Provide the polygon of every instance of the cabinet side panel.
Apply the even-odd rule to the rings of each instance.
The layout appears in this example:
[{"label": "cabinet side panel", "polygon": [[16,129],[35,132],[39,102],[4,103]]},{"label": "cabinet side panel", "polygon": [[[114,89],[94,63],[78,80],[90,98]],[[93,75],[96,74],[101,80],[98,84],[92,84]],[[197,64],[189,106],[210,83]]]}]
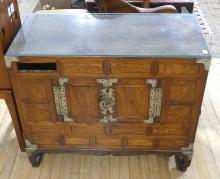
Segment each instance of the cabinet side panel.
[{"label": "cabinet side panel", "polygon": [[9,78],[6,66],[5,65],[4,56],[2,50],[1,43],[0,46],[0,89],[11,89]]}]

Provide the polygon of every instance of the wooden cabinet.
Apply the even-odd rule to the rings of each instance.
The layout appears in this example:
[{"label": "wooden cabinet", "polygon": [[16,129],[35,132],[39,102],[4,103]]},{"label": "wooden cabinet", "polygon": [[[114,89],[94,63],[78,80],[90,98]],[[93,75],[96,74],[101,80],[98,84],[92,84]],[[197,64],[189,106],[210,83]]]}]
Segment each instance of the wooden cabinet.
[{"label": "wooden cabinet", "polygon": [[[23,133],[26,140],[30,144],[37,146],[36,150],[71,150],[105,152],[123,152],[164,151],[168,153],[174,151],[180,151],[181,148],[190,146],[194,140],[207,74],[203,64],[197,64],[194,59],[168,59],[165,63],[163,59],[110,59],[94,58],[86,59],[72,58],[70,59],[62,58],[53,62],[42,59],[43,63],[36,63],[36,59],[25,62],[14,63],[11,73],[11,77],[23,129]],[[44,64],[44,68],[40,69]]]},{"label": "wooden cabinet", "polygon": [[4,53],[7,50],[14,37],[19,29],[21,25],[17,0],[2,0],[0,3],[0,43],[2,46]]}]

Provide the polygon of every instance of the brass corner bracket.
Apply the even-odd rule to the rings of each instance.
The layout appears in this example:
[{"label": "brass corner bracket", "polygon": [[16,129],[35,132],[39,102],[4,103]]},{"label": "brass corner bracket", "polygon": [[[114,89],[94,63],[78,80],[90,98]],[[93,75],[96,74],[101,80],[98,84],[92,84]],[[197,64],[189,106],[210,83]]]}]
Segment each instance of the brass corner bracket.
[{"label": "brass corner bracket", "polygon": [[34,144],[33,144],[29,141],[31,140],[25,139],[26,151],[26,152],[28,156],[32,156],[32,154],[34,154],[38,149],[38,145]]},{"label": "brass corner bracket", "polygon": [[205,65],[204,66],[204,68],[207,72],[210,68],[211,64],[211,59],[207,59],[206,58],[202,59],[196,59],[196,63],[201,64]]},{"label": "brass corner bracket", "polygon": [[188,157],[188,159],[192,160],[193,152],[194,152],[193,148],[194,144],[192,143],[190,143],[189,146],[185,147],[182,147],[180,150],[182,154]]},{"label": "brass corner bracket", "polygon": [[5,59],[5,63],[7,68],[10,69],[12,65],[13,62],[19,62],[19,58],[17,57],[10,57],[6,56],[4,57]]}]

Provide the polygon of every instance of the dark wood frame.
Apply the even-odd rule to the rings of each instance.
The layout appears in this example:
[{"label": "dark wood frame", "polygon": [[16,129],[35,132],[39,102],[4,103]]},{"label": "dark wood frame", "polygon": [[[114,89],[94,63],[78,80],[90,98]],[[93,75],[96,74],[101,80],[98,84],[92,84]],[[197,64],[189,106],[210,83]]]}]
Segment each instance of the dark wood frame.
[{"label": "dark wood frame", "polygon": [[[25,144],[24,140],[20,123],[19,116],[17,112],[17,107],[14,99],[13,92],[11,86],[8,72],[5,64],[3,48],[0,43],[0,99],[4,99],[6,103],[12,119],[13,124],[17,137],[20,148],[20,149],[23,153],[25,150]],[[19,29],[21,25],[19,14],[19,10],[17,8],[16,11],[16,16],[17,26],[13,26],[14,29],[4,29],[7,30],[13,30],[14,32],[8,41],[10,43],[13,39]],[[16,8],[17,6],[17,2],[16,0],[12,2],[15,3]],[[10,18],[15,18],[14,15]],[[6,5],[5,8],[8,8]],[[11,2],[13,1],[8,1]]]},{"label": "dark wood frame", "polygon": [[17,137],[20,148],[23,153],[25,150],[25,144],[20,123],[18,116],[18,115],[14,99],[13,95],[11,90],[0,90],[0,99],[4,99],[7,105],[9,111],[11,115],[12,120]]}]

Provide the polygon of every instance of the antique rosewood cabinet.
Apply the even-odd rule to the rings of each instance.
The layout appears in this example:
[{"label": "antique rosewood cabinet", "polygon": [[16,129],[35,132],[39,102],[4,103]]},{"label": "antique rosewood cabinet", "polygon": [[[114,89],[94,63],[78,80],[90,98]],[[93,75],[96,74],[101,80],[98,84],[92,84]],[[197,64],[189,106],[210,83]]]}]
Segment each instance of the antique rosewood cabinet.
[{"label": "antique rosewood cabinet", "polygon": [[32,14],[26,20],[7,53],[6,63],[8,68],[19,113],[23,136],[26,144],[26,151],[33,166],[39,166],[43,153],[63,151],[89,153],[101,155],[105,154],[124,155],[142,153],[162,153],[176,156],[176,160],[180,170],[185,170],[190,163],[193,150],[193,145],[210,62],[210,54],[195,16],[191,14],[88,14],[84,15],[40,14]]}]

